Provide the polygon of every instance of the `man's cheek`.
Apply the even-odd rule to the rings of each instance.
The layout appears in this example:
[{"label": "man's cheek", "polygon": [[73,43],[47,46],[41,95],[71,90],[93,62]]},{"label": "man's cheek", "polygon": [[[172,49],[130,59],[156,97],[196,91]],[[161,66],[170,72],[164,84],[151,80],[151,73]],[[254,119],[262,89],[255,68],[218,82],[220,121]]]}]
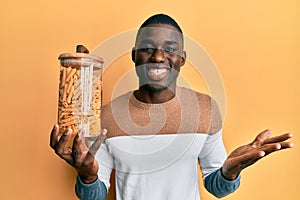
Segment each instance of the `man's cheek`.
[{"label": "man's cheek", "polygon": [[136,71],[137,75],[141,80],[141,78],[145,78],[146,73],[145,68],[144,68],[140,66],[136,66]]}]

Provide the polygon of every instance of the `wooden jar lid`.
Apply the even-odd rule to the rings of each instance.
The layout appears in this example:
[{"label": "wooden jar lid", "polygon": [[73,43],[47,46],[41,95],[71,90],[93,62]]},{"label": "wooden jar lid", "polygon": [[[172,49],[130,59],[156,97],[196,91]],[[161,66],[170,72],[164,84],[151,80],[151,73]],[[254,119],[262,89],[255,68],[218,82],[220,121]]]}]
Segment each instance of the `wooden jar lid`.
[{"label": "wooden jar lid", "polygon": [[64,53],[60,55],[59,56],[58,60],[59,59],[62,66],[65,67],[88,67],[92,65],[95,67],[100,68],[102,68],[104,61],[103,59],[97,56],[85,53]]}]

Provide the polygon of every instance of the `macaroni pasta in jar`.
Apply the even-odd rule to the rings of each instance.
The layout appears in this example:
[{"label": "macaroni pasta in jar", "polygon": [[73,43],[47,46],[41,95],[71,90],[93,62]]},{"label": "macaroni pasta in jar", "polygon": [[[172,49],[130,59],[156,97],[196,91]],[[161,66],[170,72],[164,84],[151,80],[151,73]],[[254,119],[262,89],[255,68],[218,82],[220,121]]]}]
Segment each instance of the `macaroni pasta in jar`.
[{"label": "macaroni pasta in jar", "polygon": [[103,59],[99,57],[85,53],[64,53],[59,56],[60,64],[59,98],[58,101],[58,124],[60,128],[60,135],[69,127],[73,130],[73,138],[81,128],[83,130],[85,138],[92,138],[98,136],[101,130],[100,117],[102,98],[102,71]]}]

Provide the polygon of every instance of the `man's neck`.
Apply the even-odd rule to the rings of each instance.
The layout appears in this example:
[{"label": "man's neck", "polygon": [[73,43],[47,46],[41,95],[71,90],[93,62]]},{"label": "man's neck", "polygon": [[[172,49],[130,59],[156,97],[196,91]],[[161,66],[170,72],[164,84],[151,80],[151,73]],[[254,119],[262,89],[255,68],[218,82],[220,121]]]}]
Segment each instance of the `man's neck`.
[{"label": "man's neck", "polygon": [[176,86],[172,87],[170,87],[162,90],[160,91],[154,91],[146,87],[140,87],[138,90],[134,91],[134,94],[135,98],[142,102],[152,104],[157,104],[164,103],[170,100],[175,97],[176,90]]}]

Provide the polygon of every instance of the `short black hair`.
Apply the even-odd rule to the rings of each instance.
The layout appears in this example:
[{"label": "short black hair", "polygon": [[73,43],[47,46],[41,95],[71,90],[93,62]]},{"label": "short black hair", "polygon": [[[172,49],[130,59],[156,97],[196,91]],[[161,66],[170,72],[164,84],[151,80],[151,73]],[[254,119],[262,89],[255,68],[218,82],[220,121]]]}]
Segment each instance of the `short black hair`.
[{"label": "short black hair", "polygon": [[142,29],[150,25],[155,24],[164,24],[172,26],[180,33],[182,41],[182,43],[184,42],[183,39],[183,32],[182,30],[176,21],[171,17],[165,14],[155,14],[147,19],[147,20],[143,22],[139,29],[137,33],[136,39],[137,39]]},{"label": "short black hair", "polygon": [[140,27],[140,29],[149,25],[154,24],[165,24],[170,25],[177,29],[177,31],[181,33],[182,34],[183,34],[182,30],[178,24],[174,19],[169,16],[165,14],[157,14],[155,15],[154,15],[148,18]]}]

